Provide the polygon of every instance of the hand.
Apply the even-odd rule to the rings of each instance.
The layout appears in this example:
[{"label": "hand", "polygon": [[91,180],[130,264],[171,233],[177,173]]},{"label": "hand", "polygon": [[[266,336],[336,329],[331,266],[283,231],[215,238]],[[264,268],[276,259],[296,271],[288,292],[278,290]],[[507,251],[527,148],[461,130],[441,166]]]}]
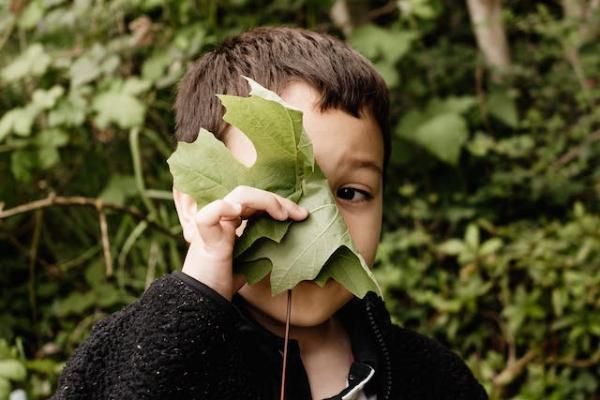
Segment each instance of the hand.
[{"label": "hand", "polygon": [[234,243],[237,237],[236,229],[242,225],[242,221],[256,214],[266,212],[274,219],[282,221],[289,219],[302,220],[308,216],[308,211],[290,200],[271,192],[247,186],[238,186],[222,199],[213,201],[205,206],[196,213],[195,220],[197,230],[190,243],[182,271],[215,290],[229,300],[245,283],[244,277],[233,273],[232,268]]}]

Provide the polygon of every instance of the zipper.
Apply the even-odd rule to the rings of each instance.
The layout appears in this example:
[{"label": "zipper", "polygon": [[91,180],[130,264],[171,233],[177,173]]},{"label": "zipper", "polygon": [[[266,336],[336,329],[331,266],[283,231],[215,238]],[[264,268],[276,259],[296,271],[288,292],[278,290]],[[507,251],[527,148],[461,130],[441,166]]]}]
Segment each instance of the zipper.
[{"label": "zipper", "polygon": [[392,377],[391,362],[390,355],[381,331],[375,320],[375,318],[373,315],[370,301],[366,301],[365,303],[369,321],[374,334],[377,341],[382,351],[384,358],[384,382],[383,399],[381,400],[386,400],[390,398],[392,383]]}]

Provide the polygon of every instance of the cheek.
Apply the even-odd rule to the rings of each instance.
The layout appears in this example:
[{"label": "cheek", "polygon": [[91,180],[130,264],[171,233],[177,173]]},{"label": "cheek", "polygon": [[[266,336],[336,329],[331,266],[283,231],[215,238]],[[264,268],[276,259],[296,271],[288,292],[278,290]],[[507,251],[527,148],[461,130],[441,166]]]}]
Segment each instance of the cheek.
[{"label": "cheek", "polygon": [[362,255],[369,267],[373,266],[381,231],[381,224],[382,214],[381,207],[375,207],[370,213],[355,214],[347,213],[343,216],[348,226],[352,239],[357,248],[358,252]]},{"label": "cheek", "polygon": [[358,233],[352,235],[353,241],[357,247],[358,251],[363,257],[369,267],[373,266],[374,261],[378,243],[378,236],[380,235],[373,233],[376,231],[376,227],[367,225],[360,228]]}]

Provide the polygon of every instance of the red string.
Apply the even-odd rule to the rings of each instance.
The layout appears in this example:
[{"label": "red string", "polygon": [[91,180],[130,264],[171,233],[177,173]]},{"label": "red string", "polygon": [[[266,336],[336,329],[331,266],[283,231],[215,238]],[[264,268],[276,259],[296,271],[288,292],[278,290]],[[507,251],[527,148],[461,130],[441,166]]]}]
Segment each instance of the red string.
[{"label": "red string", "polygon": [[282,370],[280,400],[285,400],[285,380],[286,374],[287,354],[289,335],[290,322],[291,312],[291,303],[292,299],[291,290],[287,290],[287,304],[286,321],[286,325],[284,343],[283,363]]}]

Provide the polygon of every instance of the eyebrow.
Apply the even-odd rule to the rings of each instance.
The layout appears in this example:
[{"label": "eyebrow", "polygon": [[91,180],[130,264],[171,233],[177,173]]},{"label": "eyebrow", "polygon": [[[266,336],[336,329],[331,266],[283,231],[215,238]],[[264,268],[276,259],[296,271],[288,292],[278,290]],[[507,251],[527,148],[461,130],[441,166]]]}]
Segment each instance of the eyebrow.
[{"label": "eyebrow", "polygon": [[379,174],[382,175],[382,169],[378,164],[371,160],[366,159],[352,158],[348,161],[353,167],[360,168],[364,168],[373,170]]}]

